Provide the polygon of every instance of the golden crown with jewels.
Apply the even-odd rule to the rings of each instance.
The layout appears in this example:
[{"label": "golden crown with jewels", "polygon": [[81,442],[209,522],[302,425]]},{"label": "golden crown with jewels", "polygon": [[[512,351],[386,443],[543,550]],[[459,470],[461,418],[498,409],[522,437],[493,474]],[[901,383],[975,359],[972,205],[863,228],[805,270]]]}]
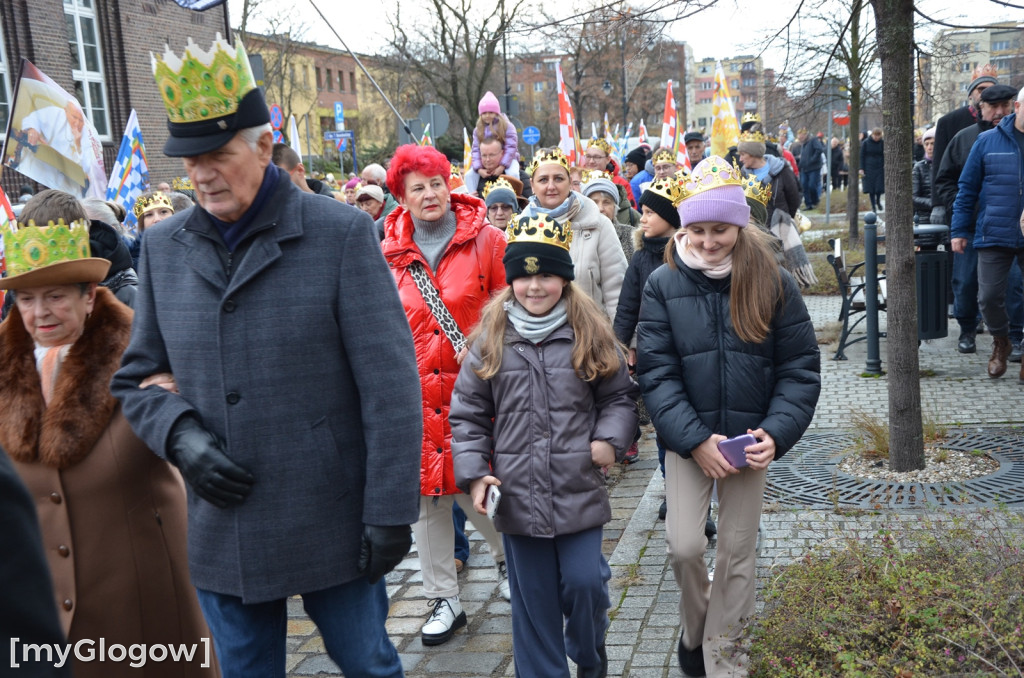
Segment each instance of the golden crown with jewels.
[{"label": "golden crown with jewels", "polygon": [[570,221],[560,223],[545,213],[533,216],[526,216],[512,221],[506,229],[507,244],[520,243],[536,243],[556,246],[569,251],[573,236]]},{"label": "golden crown with jewels", "polygon": [[745,180],[740,171],[722,158],[717,156],[711,156],[700,163],[682,183],[682,200],[689,198],[704,192],[718,188],[730,186],[738,186],[742,188],[745,184]]},{"label": "golden crown with jewels", "polygon": [[760,131],[748,131],[740,132],[739,138],[739,142],[757,142],[764,143],[766,140],[766,136]]},{"label": "golden crown with jewels", "polygon": [[169,209],[173,212],[173,206],[169,196],[160,191],[156,191],[147,196],[145,195],[136,200],[133,208],[133,212],[136,218],[141,220],[142,216],[149,211],[156,209],[163,208]]},{"label": "golden crown with jewels", "polygon": [[676,153],[674,150],[666,148],[662,148],[655,152],[652,158],[652,163],[656,165],[660,163],[677,163],[677,158]]},{"label": "golden crown with jewels", "polygon": [[243,95],[257,87],[249,61],[241,40],[233,47],[218,33],[209,51],[204,51],[189,38],[184,52],[180,57],[166,47],[164,55],[152,55],[153,71],[171,123],[186,123],[216,119],[236,112]]},{"label": "golden crown with jewels", "polygon": [[679,178],[675,175],[654,180],[647,188],[646,190],[651,192],[670,201],[673,206],[678,206],[682,199],[683,195],[682,184]]},{"label": "golden crown with jewels", "polygon": [[755,112],[747,112],[742,117],[741,124],[757,122],[762,122],[761,118],[759,114]]},{"label": "golden crown with jewels", "polygon": [[611,146],[605,139],[601,138],[593,138],[589,143],[588,149],[590,147],[600,148],[606,155],[611,155],[612,150]]},{"label": "golden crown with jewels", "polygon": [[753,176],[748,176],[743,186],[745,196],[749,197],[766,206],[767,206],[772,194],[772,189],[770,184],[762,182]]},{"label": "golden crown with jewels", "polygon": [[482,190],[482,197],[485,198],[493,191],[500,188],[509,189],[515,196],[516,190],[508,180],[503,177],[499,176],[499,178],[487,183]]},{"label": "golden crown with jewels", "polygon": [[529,174],[533,174],[541,165],[548,164],[556,164],[562,166],[568,173],[570,170],[570,165],[568,159],[561,148],[556,147],[554,148],[545,150],[534,156],[529,168]]}]

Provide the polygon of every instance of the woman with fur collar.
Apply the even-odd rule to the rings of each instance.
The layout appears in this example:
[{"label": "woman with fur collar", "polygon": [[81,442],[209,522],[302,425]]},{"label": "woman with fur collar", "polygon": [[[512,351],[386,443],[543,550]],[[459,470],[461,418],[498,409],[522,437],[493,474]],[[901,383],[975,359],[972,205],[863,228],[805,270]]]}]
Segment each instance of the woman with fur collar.
[{"label": "woman with fur collar", "polygon": [[[109,260],[90,257],[84,211],[71,194],[46,190],[27,204],[22,219],[50,225],[3,232],[9,276],[0,280],[0,289],[14,290],[15,304],[0,330],[0,442],[35,501],[60,620],[68,642],[75,645],[74,674],[79,677],[156,676],[216,676],[218,672],[209,645],[209,634],[189,579],[186,555],[186,496],[180,476],[169,464],[152,454],[132,432],[108,386],[131,334],[132,311],[99,285],[110,267]],[[146,661],[151,656],[117,658],[116,646],[183,645],[197,648],[193,661]],[[108,652],[105,661],[98,661],[100,638]],[[73,224],[52,224],[58,216]],[[97,657],[87,662],[90,650]]]}]

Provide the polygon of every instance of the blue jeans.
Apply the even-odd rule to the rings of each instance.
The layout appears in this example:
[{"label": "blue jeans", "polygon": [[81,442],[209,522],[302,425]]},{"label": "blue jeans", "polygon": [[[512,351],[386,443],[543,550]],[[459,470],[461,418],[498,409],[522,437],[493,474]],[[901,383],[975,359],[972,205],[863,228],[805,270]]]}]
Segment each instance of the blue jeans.
[{"label": "blue jeans", "polygon": [[552,539],[503,534],[511,594],[513,651],[516,678],[570,678],[566,655],[579,666],[594,667],[600,664],[598,649],[603,644],[608,625],[610,567],[601,552],[602,528],[596,527],[576,533],[556,536]]},{"label": "blue jeans", "polygon": [[[398,653],[386,634],[385,623],[388,613],[386,586],[383,579],[371,586],[366,578],[361,578],[327,589],[302,595],[304,608],[320,631],[328,654],[349,678],[400,678],[404,675]],[[244,605],[240,597],[197,589],[198,600],[213,637],[223,678],[284,678],[285,672],[287,617],[286,599]]]},{"label": "blue jeans", "polygon": [[[954,253],[953,258],[952,281],[954,296],[954,316],[958,323],[962,332],[975,333],[980,317],[979,292],[978,252],[969,238],[963,254]],[[1009,272],[1009,288],[1005,293],[1005,305],[1004,312],[1008,315],[1009,337],[1015,343],[1020,342],[1024,333],[1024,289],[1020,268],[1011,265]]]},{"label": "blue jeans", "polygon": [[812,208],[818,204],[820,196],[821,180],[818,170],[806,172],[801,172],[801,181],[804,200],[808,209]]},{"label": "blue jeans", "polygon": [[468,538],[465,533],[465,527],[467,520],[466,514],[463,510],[457,503],[453,503],[454,546],[454,558],[459,560],[464,563],[468,563],[470,552],[470,546]]}]

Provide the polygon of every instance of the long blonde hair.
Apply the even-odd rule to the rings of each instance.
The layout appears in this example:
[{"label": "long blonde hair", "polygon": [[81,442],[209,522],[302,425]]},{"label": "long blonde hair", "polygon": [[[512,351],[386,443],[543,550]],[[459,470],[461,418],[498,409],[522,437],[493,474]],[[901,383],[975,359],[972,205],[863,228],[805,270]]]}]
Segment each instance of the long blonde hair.
[{"label": "long blonde hair", "polygon": [[[575,340],[572,351],[572,365],[579,377],[588,382],[613,376],[619,369],[625,357],[625,349],[615,336],[608,319],[594,301],[583,291],[570,281],[563,289],[562,298],[566,303],[567,322],[574,331]],[[481,364],[471,366],[480,379],[489,380],[497,374],[501,366],[508,315],[504,308],[505,302],[514,300],[513,288],[509,286],[493,298],[483,309],[480,321],[469,336],[470,346],[480,343]]]},{"label": "long blonde hair", "polygon": [[483,141],[488,137],[484,136],[489,128],[491,134],[501,141],[504,147],[505,142],[505,138],[508,128],[509,122],[504,113],[499,112],[492,123],[488,126],[483,120],[481,115],[478,119],[474,132],[477,139],[478,143]]},{"label": "long blonde hair", "polygon": [[[775,310],[783,299],[782,277],[769,237],[752,222],[747,228],[740,228],[732,254],[732,273],[730,299],[730,317],[735,333],[743,342],[761,344],[768,336]],[[674,238],[670,238],[664,254],[664,261],[670,268],[679,269],[674,256],[676,246]]]}]

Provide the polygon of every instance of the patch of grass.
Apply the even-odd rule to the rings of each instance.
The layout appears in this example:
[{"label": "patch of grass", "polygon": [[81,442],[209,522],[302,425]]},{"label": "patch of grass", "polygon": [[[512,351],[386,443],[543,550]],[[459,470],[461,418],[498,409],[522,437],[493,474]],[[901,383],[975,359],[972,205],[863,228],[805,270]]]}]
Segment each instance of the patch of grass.
[{"label": "patch of grass", "polygon": [[934,454],[933,458],[936,462],[941,463],[948,461],[949,456],[948,451],[944,449],[940,449]]},{"label": "patch of grass", "polygon": [[922,378],[934,377],[937,373],[932,369],[923,369],[919,371],[919,376]]},{"label": "patch of grass", "polygon": [[765,586],[765,611],[746,630],[751,646],[751,677],[841,676],[1021,676],[1024,663],[1024,601],[1019,588],[1024,576],[1024,518],[1002,511],[932,520],[922,517],[917,524],[902,522],[894,529],[881,529],[872,539],[849,538],[813,552],[783,570]]},{"label": "patch of grass", "polygon": [[888,422],[872,415],[862,410],[855,409],[851,411],[851,423],[857,432],[854,438],[854,445],[848,450],[868,458],[889,458],[889,429]]}]

